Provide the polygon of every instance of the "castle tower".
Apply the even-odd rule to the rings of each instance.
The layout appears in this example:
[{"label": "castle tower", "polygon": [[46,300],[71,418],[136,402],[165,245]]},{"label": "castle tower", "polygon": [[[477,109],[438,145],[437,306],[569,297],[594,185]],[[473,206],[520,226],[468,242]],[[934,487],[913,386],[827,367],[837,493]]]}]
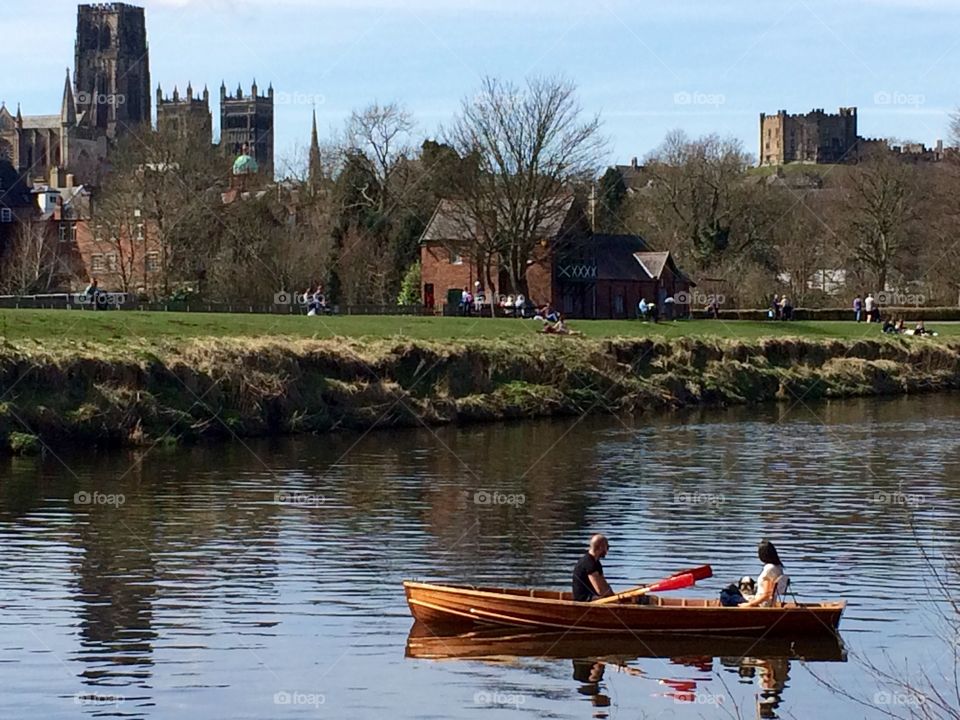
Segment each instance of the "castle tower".
[{"label": "castle tower", "polygon": [[141,125],[149,125],[151,118],[149,62],[144,9],[122,3],[79,5],[77,27],[75,77],[76,100],[81,126],[104,131],[109,138],[114,139]]},{"label": "castle tower", "polygon": [[221,87],[221,147],[224,153],[232,158],[242,154],[246,148],[249,155],[257,161],[261,172],[269,178],[273,178],[274,168],[274,90],[271,83],[266,96],[259,95],[257,85],[254,80],[251,96],[244,96],[242,89],[238,86],[235,97],[227,94],[225,83]]},{"label": "castle tower", "polygon": [[165,134],[169,133],[182,139],[187,138],[201,140],[207,144],[213,144],[212,117],[209,105],[209,92],[205,87],[201,97],[194,97],[192,83],[188,83],[186,97],[182,97],[176,86],[171,99],[165,99],[162,90],[159,85],[156,92],[157,112],[157,128],[160,133]]}]

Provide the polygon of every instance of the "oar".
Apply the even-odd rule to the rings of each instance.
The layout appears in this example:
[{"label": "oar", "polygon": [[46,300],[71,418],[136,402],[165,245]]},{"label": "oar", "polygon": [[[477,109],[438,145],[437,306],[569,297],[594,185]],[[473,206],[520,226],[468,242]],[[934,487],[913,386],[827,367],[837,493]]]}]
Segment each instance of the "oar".
[{"label": "oar", "polygon": [[713,577],[712,569],[709,564],[678,573],[665,579],[650,585],[642,586],[597,600],[592,604],[611,604],[644,595],[651,592],[659,592],[680,589],[692,586],[699,580]]}]

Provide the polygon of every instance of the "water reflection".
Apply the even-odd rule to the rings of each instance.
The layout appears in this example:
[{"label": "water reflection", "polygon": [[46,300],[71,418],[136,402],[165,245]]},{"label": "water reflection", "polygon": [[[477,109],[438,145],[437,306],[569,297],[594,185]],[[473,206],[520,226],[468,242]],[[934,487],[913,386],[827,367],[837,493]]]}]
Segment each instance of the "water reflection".
[{"label": "water reflection", "polygon": [[[571,659],[576,693],[587,697],[595,708],[607,708],[611,703],[604,680],[608,671],[625,674],[658,686],[654,694],[674,702],[700,705],[723,704],[723,697],[711,694],[700,686],[713,677],[715,659],[726,670],[736,673],[739,679],[758,683],[756,707],[759,718],[776,718],[790,674],[791,660],[801,660],[806,663],[841,663],[847,660],[846,648],[840,635],[818,638],[776,639],[735,638],[710,636],[640,635],[629,633],[529,632],[508,628],[482,628],[467,631],[417,622],[409,630],[405,654],[408,659],[436,661],[466,661],[495,664],[508,664],[523,658],[560,660]],[[653,670],[637,667],[635,660],[660,659],[667,661]],[[694,678],[689,677],[684,670],[693,670]],[[594,717],[607,717],[604,712]]]},{"label": "water reflection", "polygon": [[[721,585],[756,571],[755,542],[764,535],[777,542],[801,600],[848,599],[842,627],[858,650],[912,657],[928,646],[930,605],[917,538],[931,551],[957,551],[960,516],[960,407],[949,397],[817,405],[813,409],[769,407],[621,421],[608,418],[355,436],[334,436],[136,453],[90,453],[78,448],[51,459],[0,459],[0,717],[71,718],[79,712],[164,720],[182,716],[251,718],[317,716],[316,707],[278,707],[274,697],[283,692],[326,698],[322,713],[331,717],[490,718],[472,699],[479,688],[523,692],[530,713],[559,718],[583,718],[583,712],[655,717],[666,702],[677,719],[724,716],[702,700],[728,692],[717,681],[736,678],[729,692],[748,705],[756,697],[760,716],[845,717],[796,659],[826,662],[838,684],[863,684],[865,675],[835,647],[702,645],[690,638],[630,646],[606,637],[593,645],[556,638],[550,651],[526,637],[527,651],[473,637],[465,662],[421,663],[400,656],[464,657],[463,642],[413,637],[400,581],[415,578],[525,587],[568,587],[571,567],[592,532],[603,529],[614,541],[604,567],[615,587],[623,588],[710,561],[718,581],[692,589],[694,597],[715,597]],[[120,506],[75,502],[80,492],[124,495]],[[513,503],[482,502],[481,492],[515,498]],[[698,492],[716,502],[686,502]]]}]

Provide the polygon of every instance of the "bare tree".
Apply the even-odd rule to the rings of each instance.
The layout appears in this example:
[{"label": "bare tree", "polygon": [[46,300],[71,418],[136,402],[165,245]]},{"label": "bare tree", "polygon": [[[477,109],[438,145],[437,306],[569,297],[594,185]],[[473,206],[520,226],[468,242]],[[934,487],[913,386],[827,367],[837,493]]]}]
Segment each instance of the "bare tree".
[{"label": "bare tree", "polygon": [[376,184],[374,188],[361,188],[361,195],[381,214],[389,211],[395,195],[402,193],[406,183],[400,181],[403,169],[411,157],[415,155],[410,136],[415,127],[411,114],[395,102],[385,105],[374,103],[362,110],[352,112],[346,128],[346,142],[349,149],[365,159],[369,174]]},{"label": "bare tree", "polygon": [[18,224],[12,243],[5,253],[0,281],[3,292],[16,295],[24,295],[49,291],[55,284],[59,269],[58,244],[48,236],[46,224],[26,221]]},{"label": "bare tree", "polygon": [[532,78],[522,87],[494,78],[486,78],[476,96],[463,101],[461,109],[448,132],[448,142],[463,157],[477,158],[478,171],[471,186],[458,198],[474,258],[481,267],[489,267],[493,259],[506,270],[512,291],[528,294],[526,271],[542,238],[543,230],[569,202],[573,183],[593,180],[605,145],[598,116],[584,119],[572,82],[551,78]]},{"label": "bare tree", "polygon": [[765,188],[747,183],[745,173],[751,159],[738,140],[710,135],[692,140],[681,131],[672,131],[662,145],[649,156],[644,169],[649,181],[639,194],[635,204],[639,230],[660,246],[696,261],[702,267],[711,267],[727,254],[738,256],[769,235],[770,227],[763,215],[766,203],[758,201]]},{"label": "bare tree", "polygon": [[880,151],[873,154],[849,173],[844,193],[849,231],[853,241],[853,251],[855,259],[869,269],[875,277],[879,291],[885,290],[890,273],[917,244],[917,232],[922,215],[921,202],[924,195],[923,184],[925,177],[914,165],[904,162],[890,151]]},{"label": "bare tree", "polygon": [[106,267],[109,274],[114,274],[119,278],[122,292],[127,293],[137,290],[137,284],[143,277],[143,264],[145,260],[145,253],[139,236],[141,220],[141,195],[136,186],[128,185],[126,180],[121,179],[125,189],[112,189],[97,206],[94,225],[94,245],[97,250],[115,259],[115,265]]}]

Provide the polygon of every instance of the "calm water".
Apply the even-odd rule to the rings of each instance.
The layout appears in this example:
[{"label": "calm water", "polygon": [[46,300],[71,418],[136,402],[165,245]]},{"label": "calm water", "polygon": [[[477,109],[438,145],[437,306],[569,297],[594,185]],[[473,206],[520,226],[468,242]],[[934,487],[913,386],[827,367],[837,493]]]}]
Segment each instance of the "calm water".
[{"label": "calm water", "polygon": [[[262,442],[185,450],[93,455],[78,450],[36,460],[10,459],[0,469],[0,717],[261,718],[543,718],[874,717],[884,708],[908,714],[911,699],[874,680],[861,661],[870,657],[882,667],[923,666],[935,677],[952,657],[922,547],[942,567],[942,554],[956,551],[960,511],[960,403],[946,397],[741,410],[625,423],[611,418]],[[711,562],[716,576],[688,593],[708,597],[742,574],[759,572],[754,546],[764,535],[777,542],[800,599],[846,598],[851,603],[841,625],[848,656],[804,663],[764,649],[677,646],[623,654],[619,662],[534,655],[488,659],[428,660],[405,657],[412,624],[400,585],[406,577],[562,588],[590,533],[603,530],[612,538],[606,573],[616,589],[659,578],[681,568]],[[835,684],[867,703],[859,706],[832,693],[820,680]]]}]

